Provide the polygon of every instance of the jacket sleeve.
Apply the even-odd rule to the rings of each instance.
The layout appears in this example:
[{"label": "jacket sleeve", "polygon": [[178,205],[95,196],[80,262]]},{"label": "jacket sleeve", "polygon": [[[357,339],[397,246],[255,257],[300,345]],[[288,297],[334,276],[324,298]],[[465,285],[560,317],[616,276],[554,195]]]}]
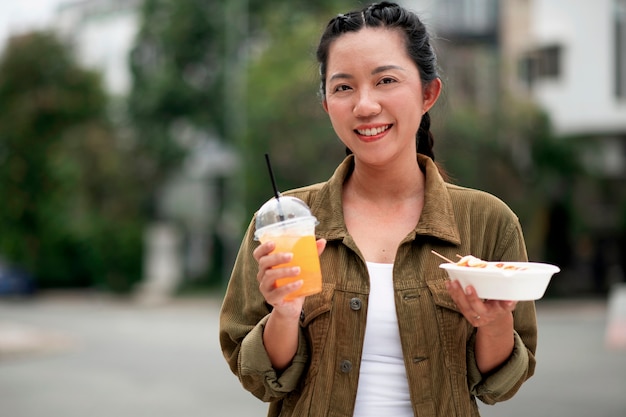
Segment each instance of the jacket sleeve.
[{"label": "jacket sleeve", "polygon": [[258,288],[257,274],[259,266],[251,254],[258,243],[253,239],[254,219],[247,231],[236,259],[220,312],[219,337],[222,352],[232,372],[238,377],[244,388],[263,401],[273,401],[281,398],[296,388],[305,370],[309,355],[306,340],[301,330],[297,352],[290,366],[279,374],[273,369],[263,343],[263,331],[272,308],[265,301]]},{"label": "jacket sleeve", "polygon": [[[507,361],[494,371],[486,375],[481,374],[476,363],[474,352],[474,336],[468,345],[467,357],[468,369],[468,378],[470,391],[486,404],[494,404],[511,398],[519,389],[524,382],[534,374],[536,361],[535,356],[537,341],[537,328],[535,304],[533,301],[522,301],[517,304],[514,314],[514,346],[512,354]],[[525,244],[519,223],[516,219],[508,227],[496,258],[505,261],[527,261],[527,256]]]}]

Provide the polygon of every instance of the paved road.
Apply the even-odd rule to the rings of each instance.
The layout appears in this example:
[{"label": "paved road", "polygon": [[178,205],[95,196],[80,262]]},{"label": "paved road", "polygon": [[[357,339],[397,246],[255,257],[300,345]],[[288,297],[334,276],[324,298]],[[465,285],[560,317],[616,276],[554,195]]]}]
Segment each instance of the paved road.
[{"label": "paved road", "polygon": [[[207,417],[237,417],[264,416],[266,407],[240,388],[239,383],[226,367],[217,342],[219,300],[215,298],[181,300],[159,307],[125,303],[97,296],[56,296],[29,301],[0,301],[0,417],[7,417]],[[606,348],[607,305],[603,300],[542,301],[538,303],[540,331],[538,358],[539,363],[536,374],[511,401],[482,408],[484,417],[506,416],[511,417],[626,417],[626,350],[611,350]]]}]

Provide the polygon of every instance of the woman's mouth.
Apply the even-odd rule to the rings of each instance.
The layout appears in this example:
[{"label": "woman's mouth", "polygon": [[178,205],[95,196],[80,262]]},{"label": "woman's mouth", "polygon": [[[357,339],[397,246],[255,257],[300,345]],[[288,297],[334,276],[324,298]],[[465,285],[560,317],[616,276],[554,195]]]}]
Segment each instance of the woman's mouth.
[{"label": "woman's mouth", "polygon": [[361,129],[355,129],[355,132],[360,135],[368,138],[372,138],[376,137],[380,135],[389,129],[392,125],[390,124],[388,125],[380,126],[376,127]]}]

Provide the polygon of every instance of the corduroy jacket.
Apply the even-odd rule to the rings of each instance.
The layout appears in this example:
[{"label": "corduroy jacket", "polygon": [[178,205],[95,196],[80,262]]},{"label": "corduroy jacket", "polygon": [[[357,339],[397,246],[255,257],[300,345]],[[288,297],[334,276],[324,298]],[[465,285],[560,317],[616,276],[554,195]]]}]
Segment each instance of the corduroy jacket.
[{"label": "corduroy jacket", "polygon": [[[422,417],[479,417],[476,397],[488,405],[509,399],[534,372],[537,331],[534,302],[518,302],[514,314],[514,350],[509,359],[496,370],[486,375],[480,374],[474,356],[475,328],[463,317],[445,288],[447,273],[438,266],[442,261],[431,253],[433,249],[451,259],[457,255],[471,254],[485,260],[527,261],[527,252],[518,218],[502,201],[487,193],[445,183],[430,158],[417,154],[418,162],[426,177],[424,206],[418,223],[400,244],[394,263],[393,280],[397,317],[414,415]],[[271,310],[259,291],[256,277],[258,266],[252,255],[255,246],[253,217],[237,257],[220,313],[220,343],[227,362],[244,387],[260,399],[270,403],[268,416],[352,417],[356,395],[368,304],[369,278],[364,259],[347,230],[343,219],[342,186],[354,167],[353,156],[348,156],[328,181],[284,193],[305,200],[318,220],[317,237],[328,240],[320,259],[323,279],[323,292],[306,298],[301,316],[299,346],[291,365],[279,374],[272,368],[262,341],[263,329]]]}]

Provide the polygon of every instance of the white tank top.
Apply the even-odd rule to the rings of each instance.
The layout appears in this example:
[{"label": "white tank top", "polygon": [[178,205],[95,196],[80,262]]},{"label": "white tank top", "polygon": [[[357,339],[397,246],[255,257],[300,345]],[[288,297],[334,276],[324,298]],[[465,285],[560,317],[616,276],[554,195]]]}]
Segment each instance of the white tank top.
[{"label": "white tank top", "polygon": [[354,417],[412,417],[413,414],[401,345],[395,305],[393,286],[393,264],[383,264],[366,262],[370,277],[370,290],[367,314],[367,320],[356,400]]}]

